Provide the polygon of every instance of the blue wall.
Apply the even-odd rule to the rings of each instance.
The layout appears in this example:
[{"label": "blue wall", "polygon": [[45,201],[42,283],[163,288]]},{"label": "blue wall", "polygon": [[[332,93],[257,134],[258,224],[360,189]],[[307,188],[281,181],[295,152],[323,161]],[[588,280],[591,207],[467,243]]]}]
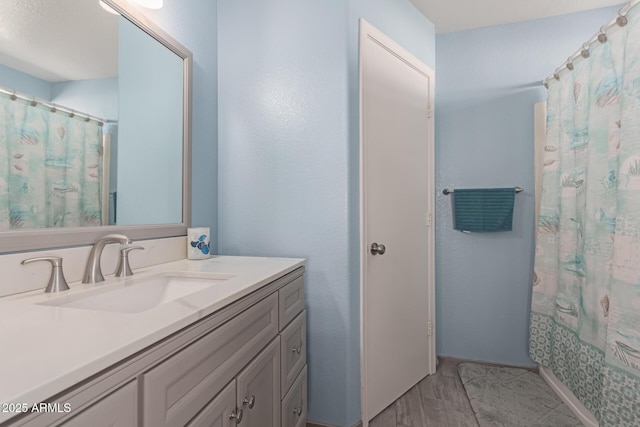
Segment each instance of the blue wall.
[{"label": "blue wall", "polygon": [[[519,365],[533,365],[528,356],[528,330],[534,246],[534,129],[533,125],[534,103],[545,100],[547,95],[541,82],[603,24],[614,16],[619,6],[557,17],[441,35],[437,36],[436,121],[436,146],[437,232],[436,236],[437,348],[440,355]],[[526,191],[517,196],[513,232],[492,234],[464,234],[452,230],[451,200],[440,192],[443,188],[468,187],[509,187],[519,185]]]},{"label": "blue wall", "polygon": [[89,114],[106,120],[117,121],[118,117],[118,77],[111,78],[89,79],[82,80],[55,82],[51,84],[51,101],[57,104]]},{"label": "blue wall", "polygon": [[340,426],[350,426],[360,419],[358,236],[357,152],[358,148],[358,17],[364,17],[433,66],[435,52],[433,26],[406,0],[345,1],[341,0],[294,1],[220,0],[218,25],[219,85],[219,253],[235,255],[294,256],[307,258],[307,283],[309,383],[309,419]]},{"label": "blue wall", "polygon": [[0,86],[9,89],[15,90],[19,92],[47,100],[51,100],[51,83],[10,67],[0,64]]},{"label": "blue wall", "polygon": [[193,53],[193,64],[192,131],[192,223],[196,226],[211,226],[212,234],[211,244],[213,253],[217,253],[217,241],[216,237],[218,189],[217,166],[217,141],[218,137],[217,90],[218,63],[217,50],[217,3],[212,0],[191,0],[187,2],[176,0],[165,0],[163,9],[157,10],[143,10],[146,15],[170,34]]}]

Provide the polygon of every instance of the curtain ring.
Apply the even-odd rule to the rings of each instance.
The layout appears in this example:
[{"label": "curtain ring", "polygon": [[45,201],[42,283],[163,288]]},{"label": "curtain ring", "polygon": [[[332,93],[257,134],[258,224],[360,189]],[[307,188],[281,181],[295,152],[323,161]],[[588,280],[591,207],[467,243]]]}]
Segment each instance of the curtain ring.
[{"label": "curtain ring", "polygon": [[84,121],[87,122],[91,121],[90,120],[90,117],[88,116],[87,116]]},{"label": "curtain ring", "polygon": [[30,103],[31,106],[33,107],[37,106],[36,98],[34,97],[33,97],[31,102]]},{"label": "curtain ring", "polygon": [[543,81],[543,84],[546,89],[550,88],[549,87],[549,84],[547,80]]},{"label": "curtain ring", "polygon": [[69,115],[70,118],[72,118],[76,115],[75,114],[74,110],[71,110],[71,113]]},{"label": "curtain ring", "polygon": [[618,26],[623,27],[627,25],[628,21],[625,15],[620,15],[616,18],[616,22]]},{"label": "curtain ring", "polygon": [[558,82],[560,79],[560,77],[558,72],[554,72],[553,76]]},{"label": "curtain ring", "polygon": [[15,89],[10,97],[11,100],[13,101],[17,100],[17,97]]},{"label": "curtain ring", "polygon": [[601,27],[600,32],[597,37],[597,40],[601,43],[603,44],[607,42],[607,37],[605,32],[604,27]]},{"label": "curtain ring", "polygon": [[590,55],[589,50],[587,45],[586,47],[584,43],[582,46],[582,49],[580,53],[581,56],[586,59],[587,57],[588,59]]},{"label": "curtain ring", "polygon": [[51,113],[55,113],[57,110],[56,106],[54,105],[56,104],[52,104],[51,108],[50,109]]},{"label": "curtain ring", "polygon": [[574,66],[572,62],[571,58],[570,56],[567,60],[566,64],[566,68],[571,71],[575,70],[574,69]]}]

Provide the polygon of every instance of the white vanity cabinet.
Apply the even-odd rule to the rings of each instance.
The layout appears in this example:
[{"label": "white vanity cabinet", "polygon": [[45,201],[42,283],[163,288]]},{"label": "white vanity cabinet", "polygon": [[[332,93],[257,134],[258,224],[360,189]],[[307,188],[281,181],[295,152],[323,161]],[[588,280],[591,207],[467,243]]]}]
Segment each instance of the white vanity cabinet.
[{"label": "white vanity cabinet", "polygon": [[277,307],[278,299],[274,293],[258,303],[142,375],[142,411],[143,427],[156,427],[184,426],[215,396],[277,335],[278,329]]},{"label": "white vanity cabinet", "polygon": [[47,400],[48,403],[70,404],[71,412],[23,414],[3,422],[0,426],[74,426],[209,427],[300,427],[306,425],[306,314],[304,310],[303,279],[304,267],[300,267],[149,347],[125,360]]}]

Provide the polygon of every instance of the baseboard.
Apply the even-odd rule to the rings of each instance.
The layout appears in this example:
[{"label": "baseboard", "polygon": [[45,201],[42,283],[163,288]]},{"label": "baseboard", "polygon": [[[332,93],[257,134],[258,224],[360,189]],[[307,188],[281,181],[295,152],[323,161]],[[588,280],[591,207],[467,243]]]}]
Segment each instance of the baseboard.
[{"label": "baseboard", "polygon": [[[313,421],[307,421],[306,427],[338,427],[329,424]],[[359,421],[352,426],[353,427],[362,427],[362,421]]]},{"label": "baseboard", "polygon": [[539,374],[576,416],[586,427],[598,427],[599,424],[593,415],[558,378],[554,375],[552,371],[544,366],[539,366]]}]

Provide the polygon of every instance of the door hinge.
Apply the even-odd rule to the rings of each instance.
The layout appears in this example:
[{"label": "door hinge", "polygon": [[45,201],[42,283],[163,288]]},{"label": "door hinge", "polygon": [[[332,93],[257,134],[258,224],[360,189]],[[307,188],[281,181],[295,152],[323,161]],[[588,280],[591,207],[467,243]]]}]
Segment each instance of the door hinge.
[{"label": "door hinge", "polygon": [[428,336],[432,336],[433,334],[433,322],[429,321],[427,325],[427,330]]},{"label": "door hinge", "polygon": [[430,227],[432,226],[433,222],[433,215],[430,213],[428,213],[426,217],[426,225]]},{"label": "door hinge", "polygon": [[428,105],[427,112],[427,117],[430,118],[432,117],[432,110],[430,102]]}]

